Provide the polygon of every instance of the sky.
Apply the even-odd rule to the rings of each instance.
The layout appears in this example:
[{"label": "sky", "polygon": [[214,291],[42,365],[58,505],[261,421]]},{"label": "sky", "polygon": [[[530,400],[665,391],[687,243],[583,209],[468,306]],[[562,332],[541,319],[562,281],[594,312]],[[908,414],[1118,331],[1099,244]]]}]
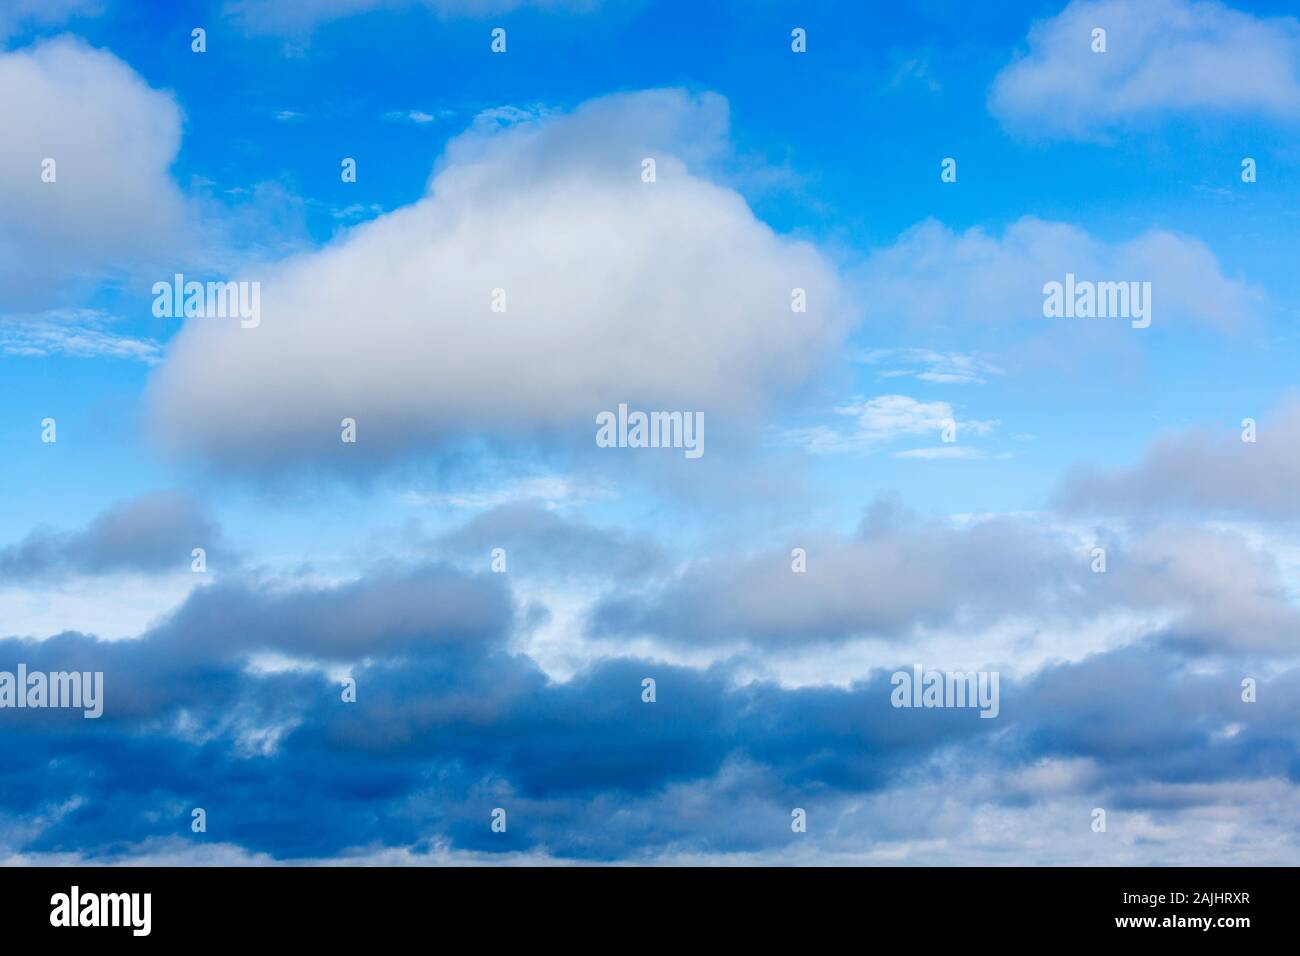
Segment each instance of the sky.
[{"label": "sky", "polygon": [[[1300,863],[1300,408],[1294,239],[1300,214],[1300,22],[1289,3],[1137,0],[958,3],[594,0],[7,0],[0,7],[0,638],[0,862],[121,863],[1147,865]],[[3,672],[103,673],[103,712],[5,706]],[[897,679],[924,672],[997,675],[998,706],[898,707]],[[601,441],[600,417],[621,407],[697,421],[698,446]],[[243,289],[246,314],[168,309],[174,277]],[[1073,283],[1124,284],[1103,315],[1051,314],[1048,288]]]}]

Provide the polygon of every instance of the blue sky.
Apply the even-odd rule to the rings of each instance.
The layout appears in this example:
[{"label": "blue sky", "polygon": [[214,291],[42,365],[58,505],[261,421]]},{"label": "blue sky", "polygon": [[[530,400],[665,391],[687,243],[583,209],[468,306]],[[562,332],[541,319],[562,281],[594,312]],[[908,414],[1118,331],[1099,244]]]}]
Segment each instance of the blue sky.
[{"label": "blue sky", "polygon": [[[1300,25],[1285,4],[1175,0],[962,4],[468,0],[134,4],[119,0],[65,0],[0,9],[0,441],[6,451],[0,517],[0,665],[104,670],[105,717],[0,710],[9,763],[0,778],[0,858],[267,862],[352,857],[392,862],[635,861],[1114,863],[1295,862],[1297,576],[1296,219],[1300,204]],[[1002,674],[1000,716],[890,708],[889,675],[912,664]],[[706,452],[596,447],[594,416],[619,404],[703,414]],[[1151,283],[1151,320],[1044,317],[1042,286],[1070,272],[1094,281]],[[261,320],[156,317],[152,288],[174,276],[259,283]],[[790,808],[809,809],[808,832],[790,832]],[[190,831],[191,808],[209,809],[209,831]],[[509,809],[507,834],[488,828],[492,808]],[[1106,834],[1089,828],[1094,807],[1112,814]],[[342,418],[356,418],[358,442],[339,441]],[[358,680],[357,703],[338,699],[345,676]],[[1259,700],[1241,701],[1242,678],[1260,681]]]}]

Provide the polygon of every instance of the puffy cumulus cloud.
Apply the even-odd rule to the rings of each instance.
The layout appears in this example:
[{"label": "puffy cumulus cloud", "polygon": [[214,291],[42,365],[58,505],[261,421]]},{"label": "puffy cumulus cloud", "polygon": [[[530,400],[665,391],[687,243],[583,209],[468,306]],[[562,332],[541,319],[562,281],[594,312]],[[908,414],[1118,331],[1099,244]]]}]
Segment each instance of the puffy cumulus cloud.
[{"label": "puffy cumulus cloud", "polygon": [[191,551],[198,546],[214,556],[220,549],[220,529],[191,497],[177,491],[147,494],[115,504],[79,531],[63,532],[45,528],[35,529],[20,541],[0,548],[0,584],[55,579],[73,576],[137,572],[190,571]]},{"label": "puffy cumulus cloud", "polygon": [[929,325],[965,326],[1026,321],[1130,327],[1123,319],[1044,319],[1044,284],[1064,281],[1068,272],[1081,281],[1151,282],[1152,328],[1189,321],[1225,329],[1244,324],[1263,301],[1261,294],[1239,280],[1225,276],[1213,252],[1197,238],[1156,229],[1120,242],[1107,242],[1074,225],[1026,216],[1010,224],[999,238],[976,226],[960,234],[935,220],[926,220],[905,231],[894,244],[871,254],[858,277],[869,298],[871,317]]},{"label": "puffy cumulus cloud", "polygon": [[[185,323],[151,385],[152,422],[166,444],[232,468],[259,469],[306,462],[336,464],[347,455],[370,466],[419,449],[447,449],[468,438],[568,442],[593,447],[596,414],[625,402],[635,408],[704,411],[709,422],[747,420],[774,395],[799,386],[846,326],[847,310],[836,272],[812,245],[779,236],[755,217],[739,195],[695,172],[726,144],[727,106],[718,96],[659,90],[592,100],[571,114],[474,128],[449,144],[423,200],[358,227],[335,244],[245,277],[261,281],[261,326],[200,319]],[[338,441],[343,417],[358,421],[356,446]],[[791,289],[807,289],[808,313],[792,313]],[[657,183],[641,182],[642,158],[657,160]],[[492,312],[493,289],[504,289],[506,312]]]},{"label": "puffy cumulus cloud", "polygon": [[[1028,37],[1028,52],[999,72],[990,91],[989,108],[1004,124],[1032,135],[1095,139],[1120,125],[1129,125],[1166,113],[1204,110],[1269,115],[1293,120],[1300,116],[1300,22],[1293,18],[1260,18],[1203,0],[1076,0],[1057,16],[1035,24]],[[1107,30],[1106,53],[1091,52],[1093,28]]]},{"label": "puffy cumulus cloud", "polygon": [[[610,590],[592,609],[589,629],[598,637],[652,637],[673,647],[740,646],[774,649],[866,639],[898,641],[945,633],[980,635],[1001,624],[1021,625],[1031,634],[1092,620],[1103,626],[1126,615],[1142,623],[1142,631],[1196,655],[1250,653],[1290,656],[1300,653],[1300,610],[1290,598],[1290,582],[1274,555],[1234,531],[1178,524],[1096,530],[1083,535],[1049,515],[983,517],[964,524],[924,520],[902,510],[893,500],[883,498],[871,506],[855,535],[808,534],[790,542],[806,551],[806,572],[794,573],[790,549],[704,557],[641,586]],[[1106,573],[1092,571],[1096,545],[1106,549]]]},{"label": "puffy cumulus cloud", "polygon": [[580,12],[593,10],[602,5],[602,0],[228,0],[223,10],[247,33],[253,35],[280,35],[297,36],[309,33],[320,24],[365,13],[423,8],[440,17],[482,17],[507,13],[519,9]]},{"label": "puffy cumulus cloud", "polygon": [[1066,476],[1058,493],[1061,506],[1073,511],[1102,510],[1114,512],[1182,511],[1245,515],[1257,518],[1290,520],[1300,516],[1300,501],[1294,492],[1300,481],[1300,396],[1285,398],[1268,416],[1257,422],[1256,442],[1243,441],[1243,428],[1236,422],[1226,422],[1217,428],[1202,426],[1171,432],[1154,439],[1135,466],[1110,470],[1079,466]]},{"label": "puffy cumulus cloud", "polygon": [[[46,304],[54,291],[129,271],[183,247],[185,201],[168,173],[181,141],[181,113],[172,95],[153,89],[121,59],[72,37],[61,37],[0,55],[0,127],[5,133],[0,139],[0,300],[15,308]],[[42,182],[42,164],[47,158],[56,161],[56,182]]]}]

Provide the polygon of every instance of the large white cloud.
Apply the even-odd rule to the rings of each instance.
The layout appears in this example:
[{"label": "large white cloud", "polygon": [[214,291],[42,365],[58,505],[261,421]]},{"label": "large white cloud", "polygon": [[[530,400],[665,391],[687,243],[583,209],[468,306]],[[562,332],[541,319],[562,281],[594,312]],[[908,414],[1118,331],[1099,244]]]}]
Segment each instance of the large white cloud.
[{"label": "large white cloud", "polygon": [[[175,248],[183,227],[184,202],[168,171],[180,145],[181,113],[171,94],[154,90],[124,62],[79,40],[63,37],[0,55],[0,255],[0,304],[6,309],[47,305],[58,286],[105,277]],[[46,158],[55,160],[56,182],[42,182],[42,163]]]},{"label": "large white cloud", "polygon": [[[1300,118],[1300,22],[1292,18],[1257,18],[1216,3],[1197,0],[1077,0],[1055,17],[1035,24],[1028,37],[1028,52],[999,72],[990,93],[990,108],[1005,124],[1032,135],[1096,139],[1116,126],[1167,112],[1210,110]],[[1093,53],[1090,42],[1095,27],[1107,30],[1107,52]]]},{"label": "large white cloud", "polygon": [[[728,418],[749,416],[774,394],[800,385],[848,323],[836,271],[811,245],[777,235],[755,217],[739,194],[696,174],[726,141],[727,106],[720,97],[664,90],[597,99],[568,114],[501,126],[482,123],[449,144],[423,200],[362,225],[331,246],[244,277],[262,282],[260,327],[243,329],[235,320],[188,319],[151,386],[154,424],[165,441],[229,465],[273,465],[297,460],[340,461],[339,421],[349,416],[359,423],[355,458],[371,462],[429,446],[450,447],[465,436],[576,441],[594,448],[595,414],[626,402],[634,408],[702,411]],[[791,290],[807,289],[808,312],[792,312]],[[642,182],[644,157],[657,160],[657,182]],[[491,311],[493,289],[505,289],[506,313]]]}]

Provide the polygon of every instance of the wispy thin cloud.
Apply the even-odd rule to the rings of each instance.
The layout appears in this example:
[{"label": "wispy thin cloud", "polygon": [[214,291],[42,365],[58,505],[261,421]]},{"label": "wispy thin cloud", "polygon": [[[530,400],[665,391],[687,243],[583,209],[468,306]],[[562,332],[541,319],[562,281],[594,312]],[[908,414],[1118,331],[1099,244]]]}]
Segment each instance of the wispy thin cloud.
[{"label": "wispy thin cloud", "polygon": [[82,358],[115,358],[155,365],[161,362],[164,346],[157,340],[116,334],[105,327],[115,319],[95,310],[59,310],[28,317],[0,317],[0,354],[29,357],[48,357],[60,355]]},{"label": "wispy thin cloud", "polygon": [[[835,453],[873,451],[900,438],[941,434],[947,426],[953,425],[958,433],[964,435],[987,435],[1002,424],[999,420],[959,420],[951,404],[943,401],[919,401],[908,396],[894,394],[865,399],[860,397],[832,410],[835,414],[853,420],[849,426],[820,425],[809,428],[787,430],[785,434],[788,439],[814,453]],[[932,456],[918,455],[912,457],[964,457],[950,454]]]},{"label": "wispy thin cloud", "polygon": [[945,352],[920,348],[899,348],[895,349],[874,349],[859,354],[854,358],[863,364],[885,366],[879,373],[880,378],[910,377],[938,384],[985,384],[989,377],[1003,375],[1003,369],[978,356],[954,352]]},{"label": "wispy thin cloud", "polygon": [[416,109],[390,111],[384,114],[383,119],[389,122],[411,123],[417,125],[427,125],[440,120],[446,120],[456,116],[455,111],[447,108],[436,108],[432,112]]},{"label": "wispy thin cloud", "polygon": [[541,502],[548,508],[608,497],[610,493],[600,485],[580,483],[562,476],[535,476],[489,487],[447,492],[430,492],[411,490],[401,495],[401,500],[406,504],[426,506],[431,505],[476,510],[486,509],[523,501]]},{"label": "wispy thin cloud", "polygon": [[967,446],[961,446],[953,444],[905,450],[892,453],[893,457],[932,460],[964,460],[987,459],[1003,459],[1011,457],[1009,453],[990,453],[984,450]]}]

